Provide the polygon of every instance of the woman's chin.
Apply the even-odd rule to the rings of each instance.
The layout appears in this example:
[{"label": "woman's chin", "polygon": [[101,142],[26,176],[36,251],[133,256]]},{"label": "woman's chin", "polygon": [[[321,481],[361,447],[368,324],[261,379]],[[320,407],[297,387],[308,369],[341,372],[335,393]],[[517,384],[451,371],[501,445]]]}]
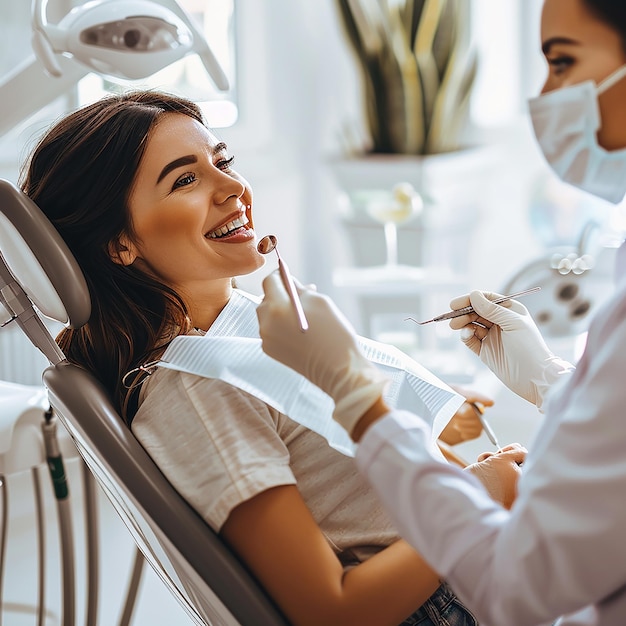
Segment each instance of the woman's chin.
[{"label": "woman's chin", "polygon": [[238,268],[237,276],[243,276],[248,275],[253,273],[264,266],[266,262],[266,258],[257,253],[256,258],[252,259],[250,263],[245,266]]}]

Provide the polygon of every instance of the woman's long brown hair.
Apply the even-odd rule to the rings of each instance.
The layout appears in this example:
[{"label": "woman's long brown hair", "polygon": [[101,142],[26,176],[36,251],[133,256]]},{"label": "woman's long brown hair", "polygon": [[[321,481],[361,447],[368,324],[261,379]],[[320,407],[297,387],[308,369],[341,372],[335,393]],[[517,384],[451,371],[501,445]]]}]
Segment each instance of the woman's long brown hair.
[{"label": "woman's long brown hair", "polygon": [[188,100],[155,91],[142,91],[110,96],[67,115],[49,130],[37,145],[21,176],[21,188],[42,210],[58,230],[77,260],[84,274],[90,291],[92,311],[88,323],[80,329],[64,329],[56,339],[69,360],[87,369],[105,386],[117,408],[129,424],[132,420],[136,398],[121,381],[125,373],[145,363],[159,358],[167,344],[178,334],[188,330],[189,322],[184,302],[172,289],[132,266],[124,266],[113,261],[110,252],[117,245],[121,234],[135,239],[127,201],[152,128],[166,112],[182,113],[204,123],[198,107]]}]

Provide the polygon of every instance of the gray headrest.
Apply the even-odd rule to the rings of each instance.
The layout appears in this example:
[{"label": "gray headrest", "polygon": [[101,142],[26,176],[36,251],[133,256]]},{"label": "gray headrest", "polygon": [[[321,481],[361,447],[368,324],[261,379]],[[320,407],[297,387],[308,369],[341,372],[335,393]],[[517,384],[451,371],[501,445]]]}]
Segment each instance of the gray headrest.
[{"label": "gray headrest", "polygon": [[0,252],[8,269],[35,306],[44,315],[74,329],[86,323],[90,316],[91,304],[87,285],[78,264],[57,231],[33,201],[11,182],[0,179]]}]

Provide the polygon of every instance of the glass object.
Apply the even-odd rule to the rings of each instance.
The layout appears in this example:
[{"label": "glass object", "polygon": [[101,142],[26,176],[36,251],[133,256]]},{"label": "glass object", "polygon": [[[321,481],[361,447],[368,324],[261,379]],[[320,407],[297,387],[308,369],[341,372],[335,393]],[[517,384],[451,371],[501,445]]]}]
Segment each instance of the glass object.
[{"label": "glass object", "polygon": [[398,265],[398,237],[397,226],[418,214],[423,208],[423,200],[410,183],[403,182],[394,186],[390,193],[385,193],[373,195],[366,204],[366,210],[371,217],[383,224],[384,228],[386,251],[386,267],[395,269]]}]

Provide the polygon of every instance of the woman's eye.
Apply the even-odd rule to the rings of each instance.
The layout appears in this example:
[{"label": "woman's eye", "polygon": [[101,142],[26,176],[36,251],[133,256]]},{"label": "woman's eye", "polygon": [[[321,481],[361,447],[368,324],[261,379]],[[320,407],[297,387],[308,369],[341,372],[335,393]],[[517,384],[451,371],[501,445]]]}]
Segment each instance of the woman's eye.
[{"label": "woman's eye", "polygon": [[216,167],[221,170],[227,172],[231,170],[233,163],[234,165],[235,157],[233,156],[229,157],[231,158],[221,160],[216,163]]},{"label": "woman's eye", "polygon": [[557,75],[565,71],[573,64],[574,60],[570,57],[560,56],[562,57],[557,57],[548,59],[548,63],[552,71]]},{"label": "woman's eye", "polygon": [[177,189],[181,187],[187,186],[196,180],[196,174],[190,173],[185,174],[176,181],[172,189]]}]

